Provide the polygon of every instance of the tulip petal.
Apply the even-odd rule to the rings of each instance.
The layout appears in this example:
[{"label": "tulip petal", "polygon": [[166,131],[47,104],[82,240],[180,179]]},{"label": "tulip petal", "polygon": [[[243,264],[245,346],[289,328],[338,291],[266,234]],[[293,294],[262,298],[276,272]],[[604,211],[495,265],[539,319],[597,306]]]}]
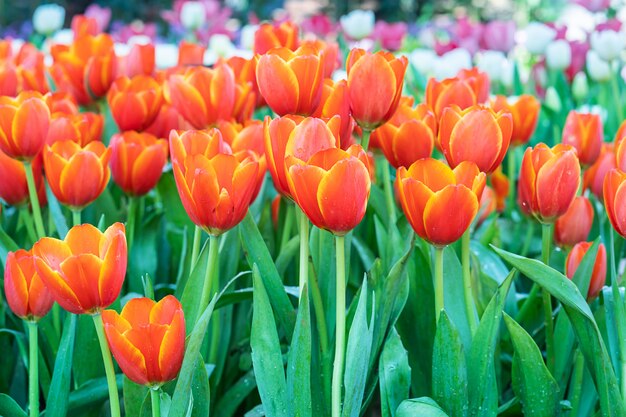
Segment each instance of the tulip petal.
[{"label": "tulip petal", "polygon": [[[98,291],[101,302],[106,306],[114,302],[121,290],[126,272],[127,264],[127,245],[125,236],[123,232],[123,225],[117,223],[105,230],[105,235],[100,248],[100,253],[104,254],[100,271],[98,277]],[[118,230],[121,226],[122,230]]]},{"label": "tulip petal", "polygon": [[[119,318],[126,321],[129,323],[129,327],[141,327],[148,326],[152,320],[151,321],[152,310],[157,303],[146,297],[138,297],[140,298],[135,298],[128,301],[122,310]],[[115,326],[119,328],[120,326]]]},{"label": "tulip petal", "polygon": [[401,205],[408,220],[417,234],[423,238],[427,238],[427,234],[424,225],[424,210],[429,200],[434,194],[425,184],[411,177],[405,178],[400,177],[398,187]]},{"label": "tulip petal", "polygon": [[424,209],[424,226],[429,241],[436,245],[447,245],[458,240],[471,224],[478,211],[478,201],[475,194],[468,188],[463,185],[450,185],[439,191],[428,201]]},{"label": "tulip petal", "polygon": [[62,274],[68,285],[76,295],[82,308],[86,311],[90,311],[98,308],[107,307],[109,306],[102,303],[98,289],[98,279],[102,266],[102,261],[97,256],[90,254],[81,254],[71,256],[61,263],[61,268]]},{"label": "tulip petal", "polygon": [[52,270],[42,258],[36,258],[35,261],[36,267],[39,275],[57,303],[64,309],[75,314],[82,314],[86,311],[82,307],[78,297],[70,286],[59,273]]},{"label": "tulip petal", "polygon": [[[441,145],[445,156],[451,166],[455,166],[464,161],[471,161],[475,163],[482,172],[490,172],[498,166],[495,166],[500,154],[503,144],[502,133],[499,126],[490,110],[484,109],[471,110],[462,117],[455,125],[450,133],[449,144],[446,145],[442,137]],[[444,111],[444,117],[442,120],[442,130],[445,129],[445,115],[448,111]],[[477,146],[477,140],[480,140],[482,146]]]},{"label": "tulip petal", "polygon": [[296,114],[299,100],[300,92],[298,81],[293,71],[285,61],[278,56],[273,54],[262,55],[257,64],[257,81],[260,92],[266,101],[269,107],[279,115],[292,114]]},{"label": "tulip petal", "polygon": [[416,161],[408,170],[408,175],[413,178],[421,182],[431,190],[431,191],[436,192],[442,189],[448,185],[456,184],[456,178],[453,171],[444,163],[438,160],[429,158]]},{"label": "tulip petal", "polygon": [[129,379],[138,384],[145,385],[150,382],[148,379],[145,359],[141,351],[114,327],[105,324],[105,331],[112,353],[123,372]]},{"label": "tulip petal", "polygon": [[173,311],[173,315],[170,320],[170,324],[164,334],[161,343],[158,357],[158,361],[161,375],[163,380],[169,380],[174,379],[180,370],[184,354],[185,330],[185,324],[182,309]]},{"label": "tulip petal", "polygon": [[318,205],[317,195],[318,187],[324,176],[325,171],[317,166],[307,165],[293,164],[289,169],[287,177],[291,194],[297,203],[314,225],[323,229],[324,220]]},{"label": "tulip petal", "polygon": [[64,239],[72,254],[77,255],[83,253],[88,253],[100,257],[100,242],[103,235],[97,228],[90,224],[83,224],[71,228]]},{"label": "tulip petal", "polygon": [[539,212],[544,219],[551,219],[564,214],[576,195],[580,184],[580,166],[574,152],[572,151],[556,156],[544,164],[539,171],[537,175],[536,192]]},{"label": "tulip petal", "polygon": [[420,121],[412,120],[402,124],[395,134],[391,144],[392,150],[396,163],[395,167],[402,166],[408,167],[417,160],[430,157],[434,148],[434,136],[432,130],[424,123]]},{"label": "tulip petal", "polygon": [[12,124],[12,136],[15,143],[20,152],[20,156],[34,157],[42,150],[48,133],[50,114],[48,107],[43,100],[36,98],[31,98],[23,102],[15,114]]},{"label": "tulip petal", "polygon": [[60,181],[60,189],[62,190],[64,203],[73,207],[82,207],[94,201],[99,195],[102,184],[106,178],[104,170],[97,155],[91,152],[85,151],[80,151],[73,156],[61,174]]},{"label": "tulip petal", "polygon": [[359,124],[371,129],[383,121],[391,107],[396,97],[396,77],[391,67],[385,58],[379,54],[372,54],[361,57],[350,69],[348,76],[348,92],[352,114]]}]

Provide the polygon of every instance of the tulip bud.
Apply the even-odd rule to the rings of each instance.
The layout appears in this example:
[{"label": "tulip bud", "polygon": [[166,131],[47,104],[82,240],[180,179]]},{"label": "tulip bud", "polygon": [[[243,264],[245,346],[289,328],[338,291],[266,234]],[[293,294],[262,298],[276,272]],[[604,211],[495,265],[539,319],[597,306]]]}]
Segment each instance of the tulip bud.
[{"label": "tulip bud", "polygon": [[550,86],[546,91],[545,98],[545,106],[552,111],[556,113],[560,112],[562,107],[562,103],[558,93],[554,87]]},{"label": "tulip bud", "polygon": [[15,252],[9,252],[6,261],[6,265],[4,273],[4,289],[7,302],[11,311],[19,317],[26,320],[32,320],[36,321],[46,315],[52,307],[54,301],[48,289],[43,282],[36,270],[34,258],[31,252],[20,249]]},{"label": "tulip bud", "polygon": [[360,40],[369,36],[373,32],[375,24],[375,16],[373,11],[369,10],[360,10],[356,9],[340,18],[340,24],[345,34],[350,38],[356,40]]},{"label": "tulip bud", "polygon": [[587,70],[591,79],[595,81],[600,82],[608,81],[611,77],[611,70],[609,64],[598,55],[594,50],[590,50],[587,54]]},{"label": "tulip bud", "polygon": [[573,110],[568,114],[563,130],[562,141],[565,144],[572,145],[577,151],[577,155],[581,164],[586,166],[593,164],[598,157],[600,153],[604,137],[603,132],[603,124],[600,115],[591,113],[580,113]]},{"label": "tulip bud", "polygon": [[[592,300],[596,298],[604,285],[606,280],[607,262],[607,257],[605,245],[600,242],[589,284],[587,295],[587,300]],[[592,242],[580,242],[573,247],[568,256],[566,262],[566,274],[568,278],[572,279],[577,269],[585,255],[592,245]]]},{"label": "tulip bud", "polygon": [[603,193],[604,202],[607,214],[613,227],[622,237],[626,237],[626,216],[623,215],[623,211],[626,206],[626,187],[626,174],[617,168],[616,168],[609,171],[604,178]]},{"label": "tulip bud", "polygon": [[582,102],[586,100],[588,96],[589,92],[589,87],[586,74],[584,72],[580,72],[575,75],[572,84],[572,92],[574,97],[578,102]]},{"label": "tulip bud", "polygon": [[48,36],[62,28],[65,20],[65,9],[61,6],[57,4],[43,4],[36,8],[33,14],[33,27],[37,33]]},{"label": "tulip bud", "polygon": [[516,146],[528,143],[535,131],[541,105],[538,99],[531,95],[524,95],[513,97],[497,96],[491,102],[491,107],[497,112],[505,111],[511,114],[513,122],[513,130],[511,138],[511,144]]},{"label": "tulip bud", "polygon": [[564,40],[557,40],[552,42],[547,46],[546,51],[546,63],[547,67],[553,70],[563,70],[567,68],[571,63],[572,55],[570,46],[568,42]]},{"label": "tulip bud", "polygon": [[566,212],[556,220],[554,231],[554,239],[557,245],[564,247],[571,247],[580,242],[586,241],[593,223],[594,213],[593,208],[589,199],[583,196],[577,196],[574,200]]},{"label": "tulip bud", "polygon": [[203,26],[206,20],[206,12],[205,7],[203,3],[199,1],[185,1],[182,6],[180,14],[180,20],[184,28],[188,30],[196,30]]},{"label": "tulip bud", "polygon": [[538,55],[543,55],[547,47],[556,37],[556,30],[542,23],[536,22],[530,22],[525,31],[526,37],[526,41],[525,43],[526,47],[531,54]]},{"label": "tulip bud", "polygon": [[591,34],[590,41],[592,50],[596,52],[600,58],[606,61],[612,61],[620,57],[625,45],[624,34],[613,30],[607,29],[608,30],[596,31]]}]

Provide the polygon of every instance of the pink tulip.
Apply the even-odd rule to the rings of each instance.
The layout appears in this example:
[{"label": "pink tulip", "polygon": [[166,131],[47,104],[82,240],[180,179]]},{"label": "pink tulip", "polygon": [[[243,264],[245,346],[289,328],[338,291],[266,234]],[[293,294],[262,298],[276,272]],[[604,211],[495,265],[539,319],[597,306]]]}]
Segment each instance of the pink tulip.
[{"label": "pink tulip", "polygon": [[510,20],[508,21],[492,21],[486,24],[482,32],[481,43],[481,47],[484,49],[500,51],[506,53],[508,53],[513,47],[515,43],[515,39],[514,38],[516,29],[516,25],[514,21]]}]

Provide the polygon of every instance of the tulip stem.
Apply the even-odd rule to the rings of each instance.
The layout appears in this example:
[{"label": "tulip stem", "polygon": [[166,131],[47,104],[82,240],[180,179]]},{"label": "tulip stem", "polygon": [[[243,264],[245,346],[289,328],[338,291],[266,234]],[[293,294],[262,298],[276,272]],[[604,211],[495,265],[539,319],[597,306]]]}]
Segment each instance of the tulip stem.
[{"label": "tulip stem", "polygon": [[315,274],[313,274],[309,280],[311,292],[310,293],[313,303],[319,336],[320,346],[322,357],[322,364],[324,391],[325,398],[328,398],[330,388],[328,379],[331,374],[330,366],[329,343],[329,338],[325,311],[319,286]]},{"label": "tulip stem", "polygon": [[120,417],[120,406],[115,371],[113,361],[104,330],[104,326],[101,313],[97,313],[92,315],[100,346],[106,375],[109,394],[111,417]]},{"label": "tulip stem", "polygon": [[[34,227],[32,216],[31,216],[27,206],[25,206],[19,209],[19,217],[23,222],[25,226],[28,235],[32,242],[37,242],[37,234]],[[19,222],[18,225],[19,227]]]},{"label": "tulip stem", "polygon": [[31,206],[32,207],[35,224],[36,231],[39,238],[45,237],[45,232],[37,190],[34,178],[34,174],[33,169],[32,162],[24,162],[25,173],[28,187]]},{"label": "tulip stem", "polygon": [[516,160],[515,158],[516,154],[517,146],[512,146],[509,150],[507,157],[507,171],[509,182],[509,189],[508,200],[507,204],[506,211],[511,217],[514,210],[515,200],[515,188]]},{"label": "tulip stem", "polygon": [[367,154],[370,139],[371,131],[366,129],[364,129],[363,128],[362,133],[361,145],[363,149]]},{"label": "tulip stem", "polygon": [[440,313],[443,308],[444,310],[444,288],[443,265],[443,255],[444,247],[435,247],[435,313],[436,323],[438,323]]},{"label": "tulip stem", "polygon": [[128,246],[129,253],[131,251],[134,238],[135,225],[137,216],[137,201],[139,197],[130,196],[128,202],[128,209],[126,227],[126,231]]},{"label": "tulip stem", "polygon": [[73,225],[76,226],[81,224],[82,222],[82,211],[79,209],[73,209],[72,211]]},{"label": "tulip stem", "polygon": [[342,384],[344,363],[345,351],[345,329],[346,291],[345,268],[345,236],[335,236],[336,252],[336,324],[335,353],[332,383],[331,404],[332,402],[332,417],[340,417],[342,405]]},{"label": "tulip stem", "polygon": [[194,231],[193,243],[190,264],[189,272],[191,272],[195,266],[196,262],[199,255],[201,241],[202,233],[202,228],[196,225]]},{"label": "tulip stem", "polygon": [[570,415],[574,416],[578,416],[578,411],[580,404],[583,383],[584,371],[584,357],[581,353],[579,349],[576,349],[574,356],[574,366],[571,379],[570,387],[572,387],[572,393],[569,399],[571,404],[572,408]]},{"label": "tulip stem", "polygon": [[298,207],[300,227],[299,233],[300,239],[299,262],[299,293],[301,296],[304,285],[308,283],[308,269],[309,247],[309,221],[305,213]]},{"label": "tulip stem", "polygon": [[392,183],[390,177],[390,173],[391,165],[386,161],[385,161],[382,168],[384,190],[385,194],[386,203],[389,219],[389,226],[394,225],[397,217],[396,214],[396,208],[394,200],[393,189]]},{"label": "tulip stem", "polygon": [[617,72],[614,77],[613,75],[611,78],[612,90],[614,102],[617,112],[618,120],[616,125],[618,126],[624,118],[622,105],[620,96],[621,96],[618,83],[618,77],[620,77],[619,68]]},{"label": "tulip stem", "polygon": [[614,312],[618,336],[620,364],[621,366],[621,377],[620,379],[622,396],[626,402],[626,321],[625,312],[617,277],[616,263],[614,230],[611,226],[610,231],[610,245],[611,271],[611,287],[612,291]]},{"label": "tulip stem", "polygon": [[207,267],[198,313],[196,320],[198,320],[208,305],[210,296],[213,289],[218,263],[218,253],[219,251],[218,236],[210,234],[209,237],[209,250]]},{"label": "tulip stem", "polygon": [[27,322],[29,334],[29,405],[30,417],[39,417],[39,392],[38,369],[38,327],[36,322],[32,321]]},{"label": "tulip stem", "polygon": [[160,388],[151,388],[150,391],[151,395],[152,415],[154,417],[161,417],[161,409],[160,392]]},{"label": "tulip stem", "polygon": [[474,335],[478,326],[478,319],[475,307],[475,303],[473,297],[473,292],[470,265],[470,230],[468,228],[462,237],[462,272],[464,287],[464,293],[466,313],[470,327],[471,334]]},{"label": "tulip stem", "polygon": [[295,208],[293,203],[289,203],[291,204],[286,205],[286,214],[282,232],[280,248],[282,250],[286,245],[289,240],[294,220],[294,212]]},{"label": "tulip stem", "polygon": [[[553,373],[555,360],[554,339],[554,335],[552,313],[552,303],[550,293],[543,287],[542,293],[544,312],[545,329],[546,351],[546,356],[547,368]],[[542,260],[545,265],[549,266],[551,240],[552,240],[552,224],[542,224]]]}]

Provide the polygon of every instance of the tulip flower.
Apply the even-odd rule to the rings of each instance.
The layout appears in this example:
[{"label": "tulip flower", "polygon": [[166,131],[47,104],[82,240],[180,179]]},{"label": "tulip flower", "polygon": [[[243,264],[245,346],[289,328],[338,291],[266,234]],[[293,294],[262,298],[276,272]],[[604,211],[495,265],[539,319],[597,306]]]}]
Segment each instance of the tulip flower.
[{"label": "tulip flower", "polygon": [[[587,294],[587,300],[591,301],[596,298],[604,285],[606,280],[607,266],[607,257],[605,245],[600,242],[592,271]],[[566,274],[568,278],[572,279],[576,272],[585,255],[592,245],[592,242],[580,242],[574,246],[568,255],[566,262]]]},{"label": "tulip flower", "polygon": [[539,101],[533,95],[522,95],[516,98],[509,98],[500,95],[491,101],[491,107],[497,112],[505,111],[511,114],[513,122],[513,129],[511,137],[511,146],[518,146],[528,143],[534,132],[537,125],[538,117],[541,106]]},{"label": "tulip flower", "polygon": [[221,64],[212,69],[201,67],[190,67],[181,74],[171,75],[165,85],[164,90],[164,98],[196,129],[208,128],[219,120],[228,120],[232,117],[235,105],[236,95],[236,86],[233,70],[227,65]]},{"label": "tulip flower", "polygon": [[154,388],[176,377],[181,367],[185,348],[185,320],[181,304],[174,296],[168,295],[157,303],[149,298],[133,298],[125,305],[120,314],[113,310],[105,310],[102,315],[107,341],[115,358],[125,375],[132,381],[141,385],[146,385]]},{"label": "tulip flower", "polygon": [[399,198],[403,210],[410,224],[418,235],[435,246],[444,246],[452,243],[460,239],[470,225],[478,211],[480,199],[486,183],[486,175],[480,171],[474,163],[467,161],[461,163],[453,170],[442,162],[431,158],[427,158],[416,161],[409,168],[399,167],[397,174],[397,182]]},{"label": "tulip flower", "polygon": [[592,50],[596,52],[600,58],[606,61],[612,61],[620,56],[626,44],[623,38],[621,31],[616,31],[609,29],[605,30],[595,31],[590,35],[590,42]]},{"label": "tulip flower", "polygon": [[372,132],[372,139],[376,140],[390,164],[397,169],[401,166],[408,167],[417,160],[430,157],[434,148],[437,128],[437,123],[434,114],[426,104],[420,104],[413,108],[411,99],[400,103],[397,110],[389,121]]},{"label": "tulip flower", "polygon": [[66,92],[62,92],[58,91],[60,92],[56,92],[45,94],[44,98],[49,108],[51,114],[59,113],[70,114],[75,114],[79,113],[78,104],[74,96]]},{"label": "tulip flower", "polygon": [[221,133],[214,129],[208,133],[196,131],[189,131],[180,135],[174,130],[170,136],[170,150],[174,174],[181,201],[192,221],[211,235],[217,236],[237,225],[245,216],[256,188],[259,165],[255,158],[249,157],[239,160],[231,151],[229,146],[223,141]]},{"label": "tulip flower", "polygon": [[99,29],[97,19],[83,15],[74,15],[71,21],[71,29],[74,35],[74,38],[79,38],[85,36],[95,36],[102,32]]},{"label": "tulip flower", "polygon": [[563,71],[571,65],[572,59],[572,51],[569,42],[563,39],[559,39],[547,44],[545,56],[546,60],[545,61],[547,68],[557,71]]},{"label": "tulip flower", "polygon": [[626,193],[624,193],[626,181],[626,173],[625,173],[618,169],[612,169],[605,176],[603,188],[603,198],[608,217],[613,227],[622,237],[626,237],[626,217],[623,212],[626,207]]},{"label": "tulip flower", "polygon": [[0,97],[0,150],[12,158],[24,161],[30,161],[41,152],[44,146],[50,122],[50,114],[46,103],[41,95],[35,92],[25,92],[20,94],[16,98],[6,97]]},{"label": "tulip flower", "polygon": [[288,21],[275,25],[268,23],[261,24],[254,35],[254,54],[264,54],[273,48],[280,47],[284,47],[293,50],[297,49],[299,43],[298,36],[298,26],[292,22]]},{"label": "tulip flower", "polygon": [[457,73],[456,77],[461,80],[468,82],[471,86],[476,95],[478,103],[486,103],[488,100],[490,92],[490,80],[488,74],[479,70],[479,69],[475,67],[470,69],[462,69]]},{"label": "tulip flower", "polygon": [[586,166],[594,163],[600,154],[603,141],[603,128],[602,121],[599,115],[588,113],[579,113],[573,110],[568,115],[563,130],[562,141],[564,144],[571,145],[576,149],[580,163]]},{"label": "tulip flower", "polygon": [[144,131],[153,135],[159,138],[168,138],[171,130],[188,130],[193,128],[192,125],[183,118],[175,107],[165,102],[161,107],[157,116],[151,125]]},{"label": "tulip flower", "polygon": [[312,40],[304,40],[301,44],[301,46],[308,46],[313,47],[320,51],[320,54],[324,63],[323,78],[331,78],[335,70],[339,68],[340,64],[339,57],[339,45],[335,42],[325,42],[319,39]]},{"label": "tulip flower", "polygon": [[134,44],[130,49],[128,55],[120,59],[119,63],[120,67],[118,73],[126,76],[132,78],[138,75],[144,75],[149,76],[153,75],[155,68],[155,46],[150,43],[148,44]]},{"label": "tulip flower", "polygon": [[110,170],[108,166],[111,151],[100,142],[92,142],[83,147],[69,139],[46,146],[44,150],[44,165],[47,179],[51,189],[57,199],[74,210],[79,210],[94,201],[105,189],[110,177]]},{"label": "tulip flower", "polygon": [[0,62],[0,96],[13,96],[17,95],[18,91],[18,73],[16,68],[14,64],[5,60],[4,62]]},{"label": "tulip flower", "polygon": [[347,84],[346,80],[341,80],[335,83],[330,79],[325,79],[324,82],[320,104],[313,114],[313,117],[321,118],[325,120],[328,120],[337,115],[340,116],[341,126],[339,136],[339,147],[345,150],[354,143],[352,135],[354,129],[355,123],[350,113],[350,104],[347,92]]},{"label": "tulip flower", "polygon": [[343,31],[348,37],[354,40],[360,40],[369,36],[374,31],[375,25],[375,16],[373,11],[356,9],[345,15],[340,17],[340,24]]},{"label": "tulip flower", "polygon": [[601,150],[600,155],[596,161],[583,172],[583,185],[584,189],[588,189],[601,200],[603,196],[603,185],[606,174],[612,169],[617,167],[615,155],[613,151],[613,144],[603,143]]},{"label": "tulip flower", "polygon": [[147,128],[156,118],[162,104],[162,93],[160,84],[152,78],[148,76],[139,75],[131,79],[126,77],[119,78],[112,84],[107,97],[109,105],[112,115],[120,130],[123,131],[134,130],[141,131]]},{"label": "tulip flower", "polygon": [[32,321],[36,321],[45,316],[51,309],[54,301],[48,289],[36,271],[34,258],[31,252],[21,249],[14,252],[9,252],[6,259],[6,265],[4,273],[4,290],[9,307],[14,314],[25,320]]},{"label": "tulip flower", "polygon": [[113,135],[110,146],[111,150],[110,166],[113,179],[124,192],[132,196],[140,196],[145,194],[155,187],[162,173],[163,168],[167,161],[168,149],[168,144],[166,140],[157,138],[149,133],[140,133],[133,131],[129,131]]},{"label": "tulip flower", "polygon": [[586,241],[593,223],[594,211],[591,203],[588,198],[581,196],[577,196],[574,200],[566,212],[555,221],[554,236],[554,240],[556,244],[562,247],[572,247],[580,242]]},{"label": "tulip flower", "polygon": [[199,44],[188,42],[183,40],[179,45],[178,54],[178,66],[202,66],[204,59],[205,47]]},{"label": "tulip flower", "polygon": [[[6,203],[12,206],[20,206],[26,204],[29,199],[29,191],[27,183],[25,168],[23,164],[0,151],[0,178],[9,179],[0,181],[0,198]],[[40,204],[45,204],[46,200],[45,187],[42,170],[42,158],[37,156],[33,161],[34,180]]]},{"label": "tulip flower", "polygon": [[626,171],[626,141],[623,137],[620,140],[615,142],[615,163],[618,168],[623,171]]},{"label": "tulip flower", "polygon": [[73,114],[53,113],[51,117],[50,124],[46,140],[47,145],[51,145],[57,141],[71,140],[84,147],[90,142],[101,141],[103,131],[104,117],[100,114],[88,112]]},{"label": "tulip flower", "polygon": [[319,104],[321,98],[324,72],[324,60],[318,48],[311,45],[303,45],[295,51],[285,48],[274,48],[259,58],[256,70],[257,81],[259,90],[269,107],[279,115],[296,114],[307,116],[313,113]]},{"label": "tulip flower", "polygon": [[63,27],[65,16],[65,9],[61,6],[57,4],[44,4],[37,7],[33,13],[32,24],[33,24],[33,28],[36,32],[45,36],[49,36]]},{"label": "tulip flower", "polygon": [[511,181],[503,172],[500,165],[490,176],[491,185],[495,193],[497,208],[498,211],[502,211],[505,207],[505,202],[511,191],[510,185]]},{"label": "tulip flower", "polygon": [[457,105],[461,110],[474,106],[479,103],[478,96],[478,92],[476,88],[476,83],[472,83],[467,79],[460,79],[461,78],[448,78],[438,82],[435,78],[429,79],[426,87],[425,100],[435,114],[438,120],[442,116],[444,109],[453,105]]},{"label": "tulip flower", "polygon": [[180,12],[180,22],[184,28],[192,31],[196,30],[203,26],[206,20],[206,11],[205,6],[202,2],[198,1],[187,1],[182,4]]},{"label": "tulip flower", "polygon": [[490,186],[485,186],[481,198],[479,202],[479,210],[478,210],[476,223],[477,227],[483,223],[490,215],[496,211],[497,207],[497,203],[496,194],[494,190]]},{"label": "tulip flower", "polygon": [[542,23],[536,22],[530,22],[525,30],[526,38],[525,46],[531,54],[538,55],[543,55],[548,45],[556,38],[557,34],[556,30]]},{"label": "tulip flower", "polygon": [[463,161],[470,161],[475,163],[482,172],[490,173],[494,171],[501,163],[509,147],[513,127],[512,118],[509,113],[500,112],[496,113],[492,109],[481,106],[473,106],[462,111],[458,106],[453,105],[444,110],[440,121],[438,141],[444,155],[450,166],[455,167]]},{"label": "tulip flower", "polygon": [[530,213],[544,224],[550,223],[565,213],[574,199],[580,184],[580,165],[574,148],[568,145],[558,144],[551,149],[546,145],[541,143],[533,148],[528,148],[524,154],[518,184],[518,198],[523,211]]},{"label": "tulip flower", "polygon": [[396,111],[402,92],[404,76],[408,62],[405,56],[397,58],[391,53],[382,51],[375,53],[370,53],[358,48],[352,50],[347,58],[348,88],[348,94],[352,116],[360,127],[368,131],[372,130],[389,120]]}]

